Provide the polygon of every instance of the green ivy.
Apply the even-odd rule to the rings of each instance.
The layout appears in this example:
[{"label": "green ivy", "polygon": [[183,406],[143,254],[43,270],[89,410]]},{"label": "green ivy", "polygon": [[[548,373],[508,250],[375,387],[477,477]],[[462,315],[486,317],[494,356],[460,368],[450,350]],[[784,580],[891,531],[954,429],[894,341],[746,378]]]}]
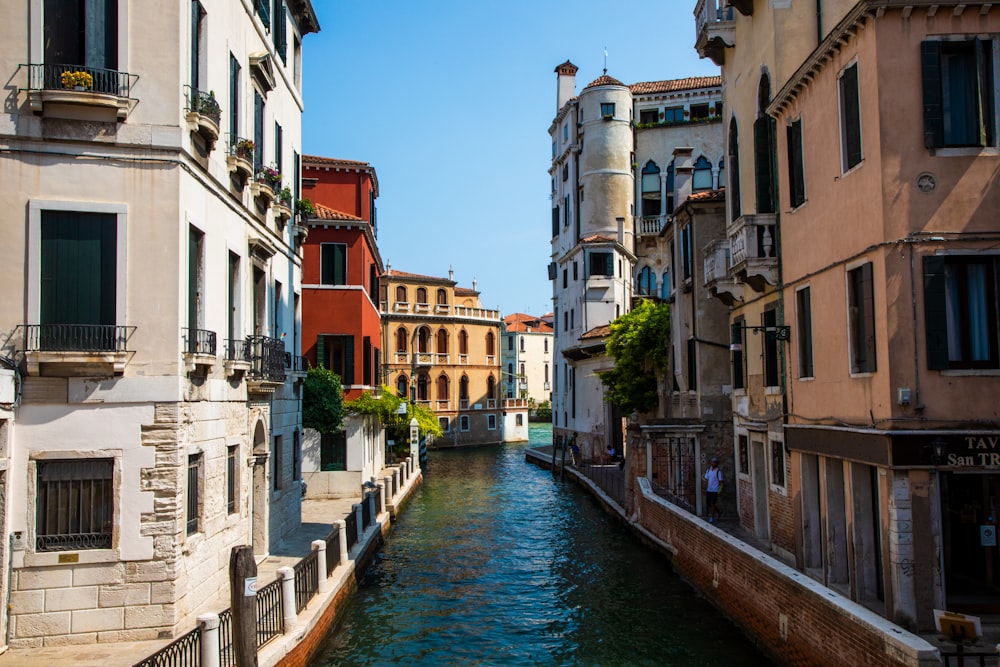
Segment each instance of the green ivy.
[{"label": "green ivy", "polygon": [[634,411],[645,413],[654,411],[658,404],[658,377],[667,370],[669,360],[670,306],[643,299],[636,308],[612,322],[605,352],[615,360],[615,369],[598,373],[605,387],[605,398],[626,413]]},{"label": "green ivy", "polygon": [[343,430],[343,418],[344,414],[343,391],[340,376],[325,368],[309,368],[303,386],[303,406],[302,411],[304,427],[314,429],[323,434],[335,433]]}]

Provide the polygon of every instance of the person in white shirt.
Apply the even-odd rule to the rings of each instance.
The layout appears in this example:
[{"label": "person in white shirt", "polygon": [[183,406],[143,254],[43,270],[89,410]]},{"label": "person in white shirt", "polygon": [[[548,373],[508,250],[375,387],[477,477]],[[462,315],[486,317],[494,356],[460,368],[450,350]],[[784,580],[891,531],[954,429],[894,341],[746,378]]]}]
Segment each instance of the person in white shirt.
[{"label": "person in white shirt", "polygon": [[707,483],[706,488],[707,513],[709,522],[713,523],[715,519],[719,517],[719,512],[717,504],[718,496],[723,484],[723,476],[719,464],[718,458],[712,457],[710,464],[710,468],[705,472],[704,477]]}]

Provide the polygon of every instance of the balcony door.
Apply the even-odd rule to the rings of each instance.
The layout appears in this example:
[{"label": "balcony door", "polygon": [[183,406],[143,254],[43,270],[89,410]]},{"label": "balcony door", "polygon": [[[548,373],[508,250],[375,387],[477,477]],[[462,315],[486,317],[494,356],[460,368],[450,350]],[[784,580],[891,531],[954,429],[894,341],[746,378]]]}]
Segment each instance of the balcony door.
[{"label": "balcony door", "polygon": [[118,0],[45,0],[43,7],[44,39],[44,58],[46,64],[61,65],[73,65],[112,70],[118,69]]}]

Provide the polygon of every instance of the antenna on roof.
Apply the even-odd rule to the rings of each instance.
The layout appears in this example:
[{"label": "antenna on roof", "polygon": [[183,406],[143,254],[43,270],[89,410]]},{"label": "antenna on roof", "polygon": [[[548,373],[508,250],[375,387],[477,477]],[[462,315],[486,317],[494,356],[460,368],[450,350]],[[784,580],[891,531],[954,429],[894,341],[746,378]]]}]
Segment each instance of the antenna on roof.
[{"label": "antenna on roof", "polygon": [[608,54],[607,47],[605,47],[604,50],[604,67],[603,72],[606,76],[607,70],[607,64]]}]

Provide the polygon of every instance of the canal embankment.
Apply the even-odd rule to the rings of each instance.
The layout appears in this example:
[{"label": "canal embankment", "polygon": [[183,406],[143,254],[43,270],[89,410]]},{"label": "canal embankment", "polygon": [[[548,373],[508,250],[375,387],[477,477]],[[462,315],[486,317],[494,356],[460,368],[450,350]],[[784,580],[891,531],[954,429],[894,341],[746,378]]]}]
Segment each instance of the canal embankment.
[{"label": "canal embankment", "polygon": [[778,663],[790,665],[871,665],[927,667],[941,665],[940,650],[921,637],[903,629],[862,606],[821,585],[754,546],[657,495],[646,478],[639,478],[631,488],[618,466],[574,466],[553,455],[552,446],[525,450],[526,461],[554,470],[588,489],[608,511],[616,515],[646,542],[666,555],[674,570],[739,627]]}]

